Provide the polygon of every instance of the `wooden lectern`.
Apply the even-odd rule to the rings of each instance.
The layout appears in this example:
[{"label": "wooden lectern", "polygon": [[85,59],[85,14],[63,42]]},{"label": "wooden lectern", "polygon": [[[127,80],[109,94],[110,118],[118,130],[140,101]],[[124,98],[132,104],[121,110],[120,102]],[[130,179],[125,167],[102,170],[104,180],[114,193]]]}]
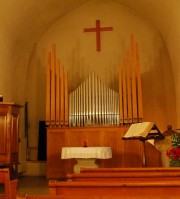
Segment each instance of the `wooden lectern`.
[{"label": "wooden lectern", "polygon": [[143,166],[145,167],[147,166],[146,159],[146,151],[145,142],[149,140],[160,140],[164,139],[164,137],[163,135],[155,124],[151,122],[144,122],[140,123],[132,124],[131,126],[125,135],[125,136],[122,137],[122,140],[138,140],[142,142],[143,144],[143,162]]}]

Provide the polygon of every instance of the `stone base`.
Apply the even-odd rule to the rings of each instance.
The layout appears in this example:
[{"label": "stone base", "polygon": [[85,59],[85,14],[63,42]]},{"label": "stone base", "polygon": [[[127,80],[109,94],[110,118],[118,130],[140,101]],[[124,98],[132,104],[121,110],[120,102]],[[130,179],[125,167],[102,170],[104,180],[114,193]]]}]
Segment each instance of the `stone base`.
[{"label": "stone base", "polygon": [[96,164],[96,159],[92,159],[90,158],[88,159],[75,159],[77,160],[77,164],[75,165],[74,166],[74,173],[80,173],[80,168],[98,168],[99,167],[97,163]]}]

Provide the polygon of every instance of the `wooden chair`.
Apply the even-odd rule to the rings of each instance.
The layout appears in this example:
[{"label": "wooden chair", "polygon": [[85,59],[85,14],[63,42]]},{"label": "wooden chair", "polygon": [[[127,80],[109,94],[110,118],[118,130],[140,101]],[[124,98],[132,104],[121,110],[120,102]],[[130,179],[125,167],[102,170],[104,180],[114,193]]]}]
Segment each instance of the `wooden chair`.
[{"label": "wooden chair", "polygon": [[17,186],[18,180],[16,179],[11,180],[10,177],[10,173],[8,168],[0,168],[0,185],[2,185],[3,189],[3,193],[0,193],[0,199],[16,199],[17,190]]}]

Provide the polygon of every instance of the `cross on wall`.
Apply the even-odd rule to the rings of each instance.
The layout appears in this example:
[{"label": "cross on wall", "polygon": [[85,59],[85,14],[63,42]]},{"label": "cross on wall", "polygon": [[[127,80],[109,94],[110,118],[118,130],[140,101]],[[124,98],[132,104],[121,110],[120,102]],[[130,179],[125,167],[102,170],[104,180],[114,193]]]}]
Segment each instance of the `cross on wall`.
[{"label": "cross on wall", "polygon": [[96,49],[97,51],[101,51],[101,39],[100,35],[101,37],[101,32],[104,31],[111,31],[114,29],[111,27],[101,27],[100,24],[100,20],[96,20],[96,27],[94,28],[85,28],[84,30],[85,34],[87,32],[96,32]]}]

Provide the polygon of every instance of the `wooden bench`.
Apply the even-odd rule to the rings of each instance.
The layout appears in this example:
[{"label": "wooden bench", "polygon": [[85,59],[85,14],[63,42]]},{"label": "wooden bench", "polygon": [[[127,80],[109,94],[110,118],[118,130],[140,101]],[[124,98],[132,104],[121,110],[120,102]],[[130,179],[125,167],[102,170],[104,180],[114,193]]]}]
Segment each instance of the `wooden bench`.
[{"label": "wooden bench", "polygon": [[45,195],[31,194],[27,194],[23,197],[19,197],[18,199],[99,199],[101,198],[96,196],[94,197],[89,197],[87,196],[83,197],[84,196],[81,197],[73,195],[75,196],[68,196],[52,195]]},{"label": "wooden bench", "polygon": [[68,174],[66,175],[67,181],[113,181],[122,182],[141,181],[167,181],[171,180],[176,181],[180,181],[180,169],[176,168],[125,168],[93,168],[91,169],[82,169],[82,173],[76,173]]},{"label": "wooden bench", "polygon": [[45,195],[31,194],[27,194],[23,197],[19,197],[22,199],[62,199],[62,197],[54,195],[50,195],[44,194]]},{"label": "wooden bench", "polygon": [[158,172],[165,173],[169,172],[174,173],[180,172],[180,168],[176,167],[142,167],[144,168],[138,167],[134,167],[136,168],[82,168],[80,169],[80,173],[110,173],[108,172],[113,173],[130,173],[134,172],[136,173],[140,173],[144,172],[142,173],[148,172],[146,173],[153,172]]},{"label": "wooden bench", "polygon": [[0,184],[2,189],[0,193],[0,199],[16,199],[17,190],[17,186],[18,180],[16,179],[12,179],[11,181],[10,176],[10,172],[8,168],[0,168]]},{"label": "wooden bench", "polygon": [[86,182],[88,181],[80,182],[66,181],[66,182],[54,180],[50,180],[49,183],[50,194],[53,195],[58,195],[65,198],[69,198],[68,197],[73,199],[73,195],[74,196],[81,198],[86,197],[86,198],[90,198],[113,199],[138,199],[179,199],[180,195],[180,181],[162,181],[154,182],[156,181],[148,182],[104,182],[100,181],[94,182]]}]

